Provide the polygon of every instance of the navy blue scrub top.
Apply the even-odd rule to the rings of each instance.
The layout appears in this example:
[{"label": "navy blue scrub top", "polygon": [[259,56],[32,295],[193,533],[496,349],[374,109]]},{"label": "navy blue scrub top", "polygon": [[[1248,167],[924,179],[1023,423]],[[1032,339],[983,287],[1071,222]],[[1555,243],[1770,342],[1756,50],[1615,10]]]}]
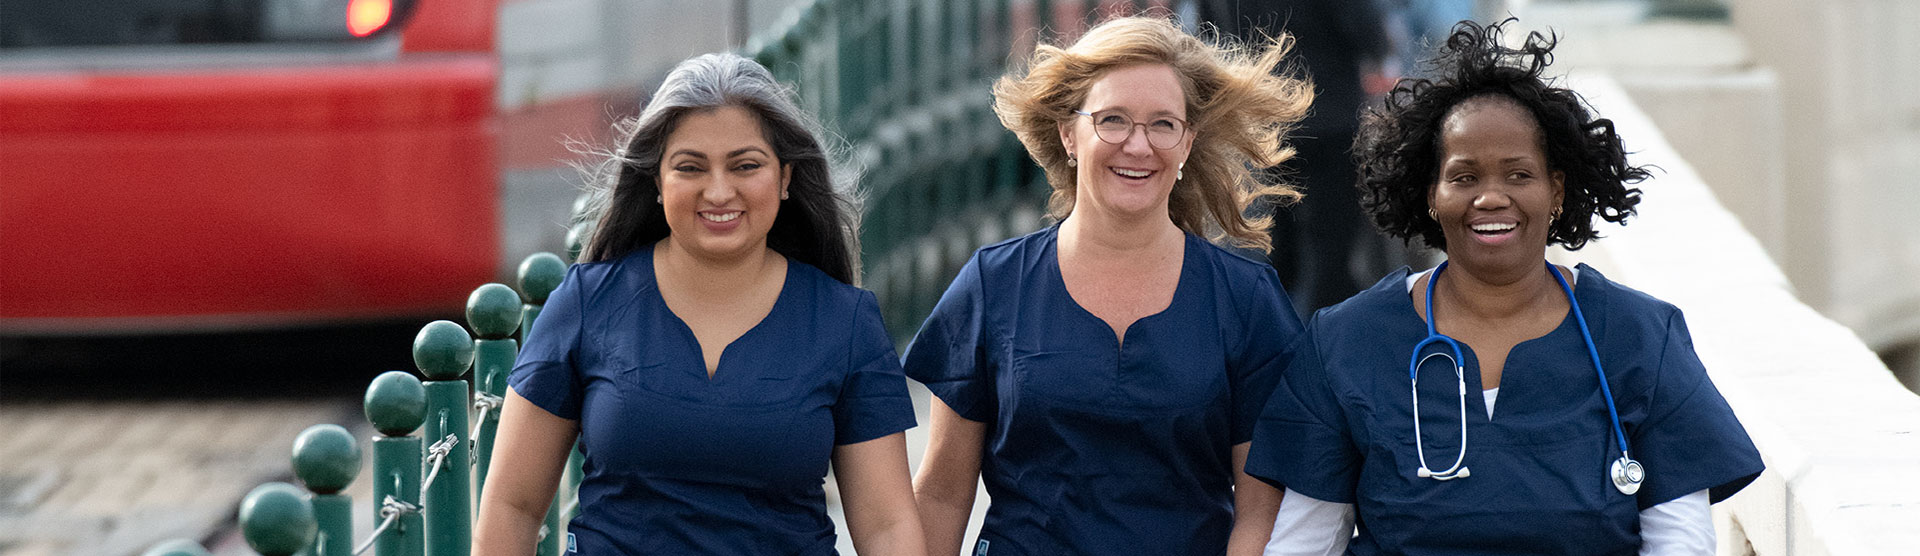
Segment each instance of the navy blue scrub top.
[{"label": "navy blue scrub top", "polygon": [[1232,526],[1232,446],[1251,439],[1253,425],[1289,356],[1287,348],[1302,329],[1272,268],[1188,234],[1180,277],[1170,307],[1130,325],[1120,346],[1109,324],[1080,307],[1066,291],[1056,256],[1057,227],[980,249],[957,276],[905,353],[907,375],[923,383],[962,417],[989,425],[980,471],[991,501],[974,553],[992,556],[1035,554],[1221,554]]},{"label": "navy blue scrub top", "polygon": [[[1610,281],[1594,269],[1581,264],[1574,296],[1587,320],[1634,457],[1646,468],[1647,478],[1635,497],[1619,493],[1608,479],[1609,464],[1621,456],[1592,362],[1571,312],[1553,332],[1515,345],[1507,356],[1493,418],[1487,417],[1476,356],[1464,342],[1468,477],[1447,481],[1418,477],[1408,367],[1413,347],[1426,336],[1425,323],[1412,306],[1404,268],[1345,302],[1319,311],[1258,424],[1246,472],[1318,500],[1357,504],[1358,535],[1349,546],[1349,554],[1635,554],[1640,544],[1638,511],[1705,489],[1716,503],[1748,485],[1764,468],[1756,448],[1697,358],[1681,312],[1672,305]],[[1457,383],[1451,366],[1431,361],[1420,372],[1420,417],[1427,464],[1435,470],[1450,467],[1459,452],[1460,422]]]},{"label": "navy blue scrub top", "polygon": [[556,416],[580,422],[584,478],[579,490],[580,513],[568,526],[582,554],[835,554],[835,533],[824,503],[823,483],[833,447],[884,437],[912,427],[915,422],[904,379],[872,293],[838,282],[814,267],[789,259],[785,282],[769,315],[724,350],[715,374],[709,380],[699,344],[690,329],[668,309],[657,288],[650,246],[616,261],[573,265],[538,317],[508,381],[513,391]]}]

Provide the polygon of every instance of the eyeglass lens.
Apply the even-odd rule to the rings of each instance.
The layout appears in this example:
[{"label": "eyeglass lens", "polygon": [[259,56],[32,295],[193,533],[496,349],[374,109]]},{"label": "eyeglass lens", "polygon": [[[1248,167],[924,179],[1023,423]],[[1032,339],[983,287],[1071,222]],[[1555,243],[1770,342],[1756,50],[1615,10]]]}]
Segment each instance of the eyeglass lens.
[{"label": "eyeglass lens", "polygon": [[1114,144],[1123,144],[1129,139],[1136,127],[1145,127],[1149,144],[1155,148],[1166,149],[1176,146],[1184,136],[1185,126],[1180,120],[1169,118],[1156,118],[1146,122],[1135,122],[1124,113],[1110,111],[1095,113],[1090,115],[1094,122],[1096,133],[1103,141]]}]

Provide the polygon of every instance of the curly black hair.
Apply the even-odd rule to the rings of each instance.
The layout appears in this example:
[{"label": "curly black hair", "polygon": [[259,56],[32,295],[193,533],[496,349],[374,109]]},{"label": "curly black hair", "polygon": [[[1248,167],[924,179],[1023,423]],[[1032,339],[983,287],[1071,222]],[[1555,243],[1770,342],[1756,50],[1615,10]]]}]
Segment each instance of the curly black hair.
[{"label": "curly black hair", "polygon": [[1441,51],[1428,63],[1434,78],[1402,78],[1380,107],[1366,110],[1353,146],[1363,207],[1382,231],[1410,243],[1418,236],[1427,246],[1445,251],[1446,243],[1440,226],[1428,216],[1427,194],[1438,178],[1441,124],[1453,108],[1470,99],[1491,95],[1506,96],[1531,113],[1541,129],[1549,169],[1564,172],[1563,217],[1553,223],[1547,240],[1575,251],[1597,237],[1591,215],[1620,224],[1634,213],[1642,192],[1625,186],[1651,177],[1644,167],[1631,166],[1611,120],[1593,117],[1580,96],[1570,89],[1557,87],[1542,77],[1558,38],[1531,31],[1519,49],[1503,47],[1502,27],[1514,19],[1484,26],[1468,20],[1456,24]]}]

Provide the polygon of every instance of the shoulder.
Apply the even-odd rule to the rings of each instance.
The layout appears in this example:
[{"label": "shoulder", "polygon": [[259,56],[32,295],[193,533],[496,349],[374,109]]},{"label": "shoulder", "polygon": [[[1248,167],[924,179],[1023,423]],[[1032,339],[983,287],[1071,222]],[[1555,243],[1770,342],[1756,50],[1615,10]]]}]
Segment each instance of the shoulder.
[{"label": "shoulder", "polygon": [[1248,252],[1219,245],[1194,234],[1187,234],[1187,245],[1189,249],[1196,249],[1213,267],[1221,270],[1224,278],[1230,281],[1252,281],[1265,279],[1278,283],[1277,273],[1268,261],[1256,258]]},{"label": "shoulder", "polygon": [[1580,264],[1574,293],[1590,321],[1595,319],[1595,312],[1602,312],[1608,327],[1625,326],[1633,333],[1646,334],[1662,333],[1673,325],[1674,320],[1681,317],[1681,311],[1677,306],[1641,291],[1611,280],[1599,271],[1585,264]]},{"label": "shoulder", "polygon": [[791,278],[788,287],[798,288],[826,307],[844,311],[859,312],[863,305],[870,306],[877,312],[877,298],[872,292],[854,285],[843,283],[827,274],[823,271],[809,264],[788,258]]},{"label": "shoulder", "polygon": [[1054,241],[1057,236],[1057,226],[1049,226],[1036,231],[981,247],[974,254],[972,263],[983,276],[1025,272]]},{"label": "shoulder", "polygon": [[1383,277],[1372,286],[1339,303],[1323,308],[1316,312],[1313,319],[1317,327],[1340,327],[1363,326],[1402,307],[1411,309],[1411,300],[1406,286],[1407,280],[1413,273],[1409,268],[1404,266]]},{"label": "shoulder", "polygon": [[586,303],[590,304],[610,291],[627,291],[643,288],[652,288],[655,284],[655,277],[652,271],[651,247],[641,249],[616,259],[593,262],[581,262],[570,265],[560,287],[571,289]]}]

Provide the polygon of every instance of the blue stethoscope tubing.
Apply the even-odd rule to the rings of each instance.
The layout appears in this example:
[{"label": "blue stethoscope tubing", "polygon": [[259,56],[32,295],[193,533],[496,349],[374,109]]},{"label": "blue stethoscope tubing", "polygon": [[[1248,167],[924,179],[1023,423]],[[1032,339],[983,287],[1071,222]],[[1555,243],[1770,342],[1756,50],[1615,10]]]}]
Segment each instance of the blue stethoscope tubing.
[{"label": "blue stethoscope tubing", "polygon": [[[1443,261],[1436,267],[1428,281],[1425,299],[1427,336],[1415,346],[1409,363],[1416,453],[1420,466],[1415,473],[1419,477],[1445,481],[1472,476],[1470,470],[1464,465],[1466,442],[1466,389],[1463,351],[1457,341],[1438,332],[1433,304],[1436,284],[1448,263]],[[1419,368],[1430,358],[1443,357],[1450,359],[1455,372],[1458,391],[1461,437],[1459,451],[1452,466],[1439,471],[1432,470],[1426,461],[1420,427],[1418,385]],[[1559,271],[1549,262],[1547,268],[1565,294],[1597,374],[1621,457],[1610,464],[1608,479],[1622,494],[1635,495],[1647,475],[1640,463],[1632,459],[1609,385],[1589,329],[1571,287]],[[1449,351],[1437,351],[1421,356],[1431,344],[1445,344]]]}]

